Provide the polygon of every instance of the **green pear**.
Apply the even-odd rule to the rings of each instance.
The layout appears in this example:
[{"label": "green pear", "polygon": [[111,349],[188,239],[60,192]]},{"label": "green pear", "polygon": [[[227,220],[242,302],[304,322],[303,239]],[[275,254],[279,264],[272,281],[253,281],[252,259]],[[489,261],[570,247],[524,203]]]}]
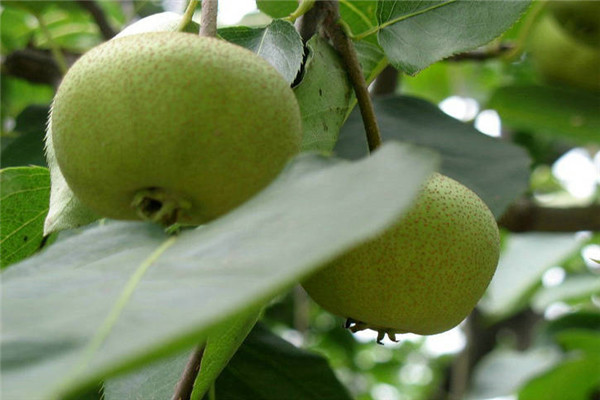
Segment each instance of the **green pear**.
[{"label": "green pear", "polygon": [[221,40],[174,32],[152,32],[117,38],[94,48],[79,59],[67,73],[55,96],[50,117],[52,140],[57,162],[68,185],[81,202],[100,215],[123,220],[148,219],[167,225],[176,222],[184,224],[201,224],[224,214],[244,202],[271,182],[293,156],[299,152],[302,132],[299,108],[292,90],[280,74],[266,61],[248,50]]},{"label": "green pear", "polygon": [[354,326],[348,326],[354,331],[368,328],[379,331],[378,342],[387,334],[393,341],[396,333],[436,334],[450,329],[458,324],[470,313],[484,293],[495,271],[499,256],[499,231],[493,215],[477,195],[457,181],[436,173],[426,182],[411,209],[377,237],[360,245],[339,257],[305,281],[303,285],[310,296],[326,310],[346,318]]},{"label": "green pear", "polygon": [[532,58],[535,67],[543,78],[548,82],[568,85],[594,91],[600,90],[600,49],[596,46],[591,46],[579,41],[569,34],[551,14],[546,14],[539,20],[533,30],[528,42],[528,50]]}]

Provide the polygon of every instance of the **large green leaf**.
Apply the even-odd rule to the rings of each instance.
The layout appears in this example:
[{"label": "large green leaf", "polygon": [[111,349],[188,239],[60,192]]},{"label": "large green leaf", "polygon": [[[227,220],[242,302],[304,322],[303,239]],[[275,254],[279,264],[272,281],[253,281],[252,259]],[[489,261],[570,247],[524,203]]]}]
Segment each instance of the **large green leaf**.
[{"label": "large green leaf", "polygon": [[[440,172],[461,182],[479,195],[489,207],[496,217],[500,216],[508,205],[528,187],[528,157],[523,150],[516,146],[481,134],[471,126],[458,121],[446,115],[434,105],[417,98],[399,96],[375,100],[374,105],[383,140],[399,140],[431,148],[439,152],[443,158]],[[367,154],[367,143],[360,114],[355,110],[342,129],[335,151],[338,155],[352,159],[360,158]]]},{"label": "large green leaf", "polygon": [[338,380],[324,358],[297,348],[284,340],[274,335],[261,325],[257,325],[216,381],[215,394],[217,399],[242,400],[246,399],[263,400],[319,400],[323,399],[334,400],[351,400],[350,396]]},{"label": "large green leaf", "polygon": [[519,400],[536,400],[540,399],[549,400],[589,400],[593,398],[593,394],[600,390],[600,355],[588,355],[583,357],[571,359],[564,362],[554,368],[550,371],[534,379],[521,389],[519,393]]},{"label": "large green leaf", "polygon": [[291,23],[281,20],[273,20],[268,26],[259,28],[243,27],[233,27],[223,28],[218,31],[218,34],[227,41],[237,44],[252,51],[266,60],[278,70],[290,85],[294,80],[301,66],[303,57],[303,44],[300,36]]},{"label": "large green leaf", "polygon": [[576,143],[600,143],[600,94],[580,90],[547,86],[530,86],[508,86],[498,89],[490,99],[489,106],[497,111],[505,123],[514,128],[527,130],[546,135],[565,138]]},{"label": "large green leaf", "polygon": [[274,18],[282,18],[286,17],[296,10],[298,6],[298,0],[256,0],[256,4],[258,9],[264,13]]},{"label": "large green leaf", "polygon": [[[377,25],[377,18],[376,14],[378,1],[366,0],[339,0],[339,7],[340,17],[349,29],[352,35],[357,35],[362,34],[368,31],[372,31]],[[376,43],[377,41],[376,35],[372,34],[366,38],[366,42]]]},{"label": "large green leaf", "polygon": [[413,75],[430,65],[451,55],[473,49],[486,43],[497,37],[509,28],[529,6],[529,0],[498,1],[447,0],[426,1],[389,0],[378,2],[377,16],[379,25],[378,40],[392,64],[407,73]]},{"label": "large green leaf", "polygon": [[544,272],[549,268],[556,265],[579,248],[580,243],[573,234],[557,234],[528,233],[524,234],[513,234],[507,237],[503,244],[503,250],[495,275],[478,307],[488,317],[494,320],[505,318],[513,314],[526,306],[534,291],[540,284],[540,280]]},{"label": "large green leaf", "polygon": [[339,57],[335,51],[325,40],[315,36],[308,41],[307,45],[309,52],[305,67],[304,77],[301,82],[294,90],[301,110],[303,130],[303,138],[302,149],[329,153],[333,148],[350,107],[352,92],[345,69]]},{"label": "large green leaf", "polygon": [[22,260],[37,251],[43,239],[43,221],[48,210],[50,187],[50,179],[48,169],[40,167],[18,167],[0,170],[0,264],[0,268],[4,268],[10,264]]},{"label": "large green leaf", "polygon": [[556,349],[549,347],[547,348],[536,348],[523,352],[504,349],[497,349],[490,353],[478,363],[473,373],[472,380],[468,395],[466,400],[480,400],[496,398],[513,395],[530,379],[556,365],[561,360],[561,355]]},{"label": "large green leaf", "polygon": [[6,398],[25,399],[52,399],[199,343],[206,337],[210,329],[231,316],[251,312],[343,252],[384,230],[409,207],[423,182],[432,172],[437,157],[429,151],[391,142],[368,159],[353,163],[304,154],[292,163],[272,185],[239,208],[212,223],[167,238],[161,229],[145,223],[113,223],[89,230],[51,246],[45,252],[7,270],[3,275],[2,322],[2,351],[3,393]]}]

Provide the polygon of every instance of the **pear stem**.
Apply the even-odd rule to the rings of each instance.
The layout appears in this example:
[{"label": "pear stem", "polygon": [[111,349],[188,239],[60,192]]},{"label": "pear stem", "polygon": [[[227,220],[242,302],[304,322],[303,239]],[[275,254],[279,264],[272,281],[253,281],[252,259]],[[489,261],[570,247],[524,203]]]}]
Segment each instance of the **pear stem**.
[{"label": "pear stem", "polygon": [[325,9],[326,13],[323,25],[327,34],[330,38],[335,49],[341,56],[345,64],[350,81],[352,83],[362,117],[370,152],[374,151],[381,146],[382,141],[379,128],[365,78],[362,71],[354,45],[340,21],[339,9],[339,5],[337,0],[326,1],[320,2]]},{"label": "pear stem", "polygon": [[181,32],[184,31],[186,26],[190,23],[195,12],[198,4],[198,0],[190,0],[184,13],[183,18],[179,25],[177,29],[177,31]]},{"label": "pear stem", "polygon": [[293,23],[297,19],[307,13],[313,7],[316,0],[301,0],[301,1],[298,7],[288,16],[282,19]]},{"label": "pear stem", "polygon": [[207,37],[216,37],[217,31],[218,0],[202,0],[202,7],[201,5],[202,16],[200,30],[200,36]]}]

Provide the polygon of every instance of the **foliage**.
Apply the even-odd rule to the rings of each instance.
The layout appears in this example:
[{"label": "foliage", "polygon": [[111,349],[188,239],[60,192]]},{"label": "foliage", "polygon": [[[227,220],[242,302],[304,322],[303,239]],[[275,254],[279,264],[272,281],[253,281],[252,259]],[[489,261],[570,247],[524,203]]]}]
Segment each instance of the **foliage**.
[{"label": "foliage", "polygon": [[[565,231],[556,213],[580,213],[599,210],[598,171],[591,195],[576,199],[558,173],[556,160],[574,148],[599,160],[598,91],[550,81],[539,72],[527,49],[527,39],[538,21],[550,15],[541,2],[444,0],[428,2],[339,0],[340,23],[353,41],[366,83],[381,82],[392,66],[393,79],[385,96],[372,100],[385,145],[369,157],[357,101],[344,59],[323,34],[303,39],[287,17],[296,9],[297,1],[256,1],[263,25],[219,27],[218,37],[247,48],[271,63],[292,86],[302,114],[303,151],[268,188],[227,215],[197,228],[183,228],[175,236],[149,223],[100,220],[75,198],[58,169],[51,142],[44,143],[48,111],[61,74],[54,60],[59,52],[68,63],[137,20],[137,29],[176,30],[182,17],[171,12],[144,22],[138,19],[167,11],[163,2],[146,0],[127,2],[101,0],[93,2],[3,1],[0,10],[2,68],[0,116],[2,124],[0,199],[2,290],[1,393],[3,399],[170,399],[191,358],[202,348],[202,361],[191,399],[444,399],[449,393],[473,400],[513,395],[523,399],[588,399],[600,394],[600,350],[599,269],[600,233]],[[342,320],[318,308],[296,285],[338,255],[376,235],[409,209],[422,183],[436,169],[476,191],[503,226],[502,253],[497,272],[477,310],[458,328],[436,336],[398,335],[400,342],[376,346],[373,335],[344,331]],[[488,110],[496,110],[502,124],[501,138],[484,136],[477,128]],[[468,98],[477,104],[475,112],[454,118],[442,111],[447,101]],[[507,220],[525,202],[532,211],[521,218],[518,229]],[[585,215],[581,221],[598,227],[597,214]],[[549,232],[526,232],[543,225]],[[193,22],[185,30],[198,31]]]}]

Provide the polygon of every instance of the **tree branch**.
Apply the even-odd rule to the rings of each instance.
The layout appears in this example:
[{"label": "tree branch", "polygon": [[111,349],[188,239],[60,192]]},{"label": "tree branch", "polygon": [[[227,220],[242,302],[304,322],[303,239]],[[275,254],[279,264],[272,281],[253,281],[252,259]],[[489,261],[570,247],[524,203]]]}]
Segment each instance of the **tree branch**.
[{"label": "tree branch", "polygon": [[374,96],[380,96],[391,95],[395,93],[399,78],[399,71],[391,65],[387,65],[383,70],[377,77],[374,82],[372,86],[371,93]]},{"label": "tree branch", "polygon": [[513,232],[526,232],[530,231],[553,232],[572,232],[588,230],[591,231],[600,231],[600,204],[596,204],[584,207],[572,207],[568,208],[548,207],[539,206],[529,199],[521,199],[513,204],[504,214],[499,221],[499,225]]},{"label": "tree branch", "polygon": [[202,0],[201,6],[202,18],[201,16],[200,36],[209,37],[216,37],[217,29],[218,2],[218,0]]},{"label": "tree branch", "polygon": [[323,26],[327,35],[331,40],[334,47],[341,56],[344,62],[358,102],[366,133],[370,152],[374,152],[382,143],[378,125],[366,82],[364,78],[353,42],[346,34],[343,28],[338,22],[340,18],[339,13],[339,5],[337,0],[318,1],[317,4],[325,10],[325,18],[323,22]]},{"label": "tree branch", "polygon": [[510,43],[500,43],[499,45],[492,48],[485,49],[481,50],[477,50],[456,54],[446,59],[445,61],[459,62],[462,61],[484,61],[489,59],[498,58],[503,56],[508,53],[514,49],[514,45]]},{"label": "tree branch", "polygon": [[198,375],[205,347],[204,344],[194,349],[185,367],[181,377],[177,384],[173,395],[172,400],[189,400],[193,390],[193,386]]},{"label": "tree branch", "polygon": [[[61,79],[62,75],[61,71],[55,59],[48,50],[44,50],[29,48],[17,50],[9,54],[3,58],[1,68],[2,74],[26,80],[33,83],[50,85],[57,87]],[[80,55],[69,53],[66,55],[68,63],[72,63]]]},{"label": "tree branch", "polygon": [[76,0],[80,7],[81,7],[90,13],[105,40],[109,40],[116,35],[116,32],[109,23],[103,11],[99,6],[94,0]]}]

